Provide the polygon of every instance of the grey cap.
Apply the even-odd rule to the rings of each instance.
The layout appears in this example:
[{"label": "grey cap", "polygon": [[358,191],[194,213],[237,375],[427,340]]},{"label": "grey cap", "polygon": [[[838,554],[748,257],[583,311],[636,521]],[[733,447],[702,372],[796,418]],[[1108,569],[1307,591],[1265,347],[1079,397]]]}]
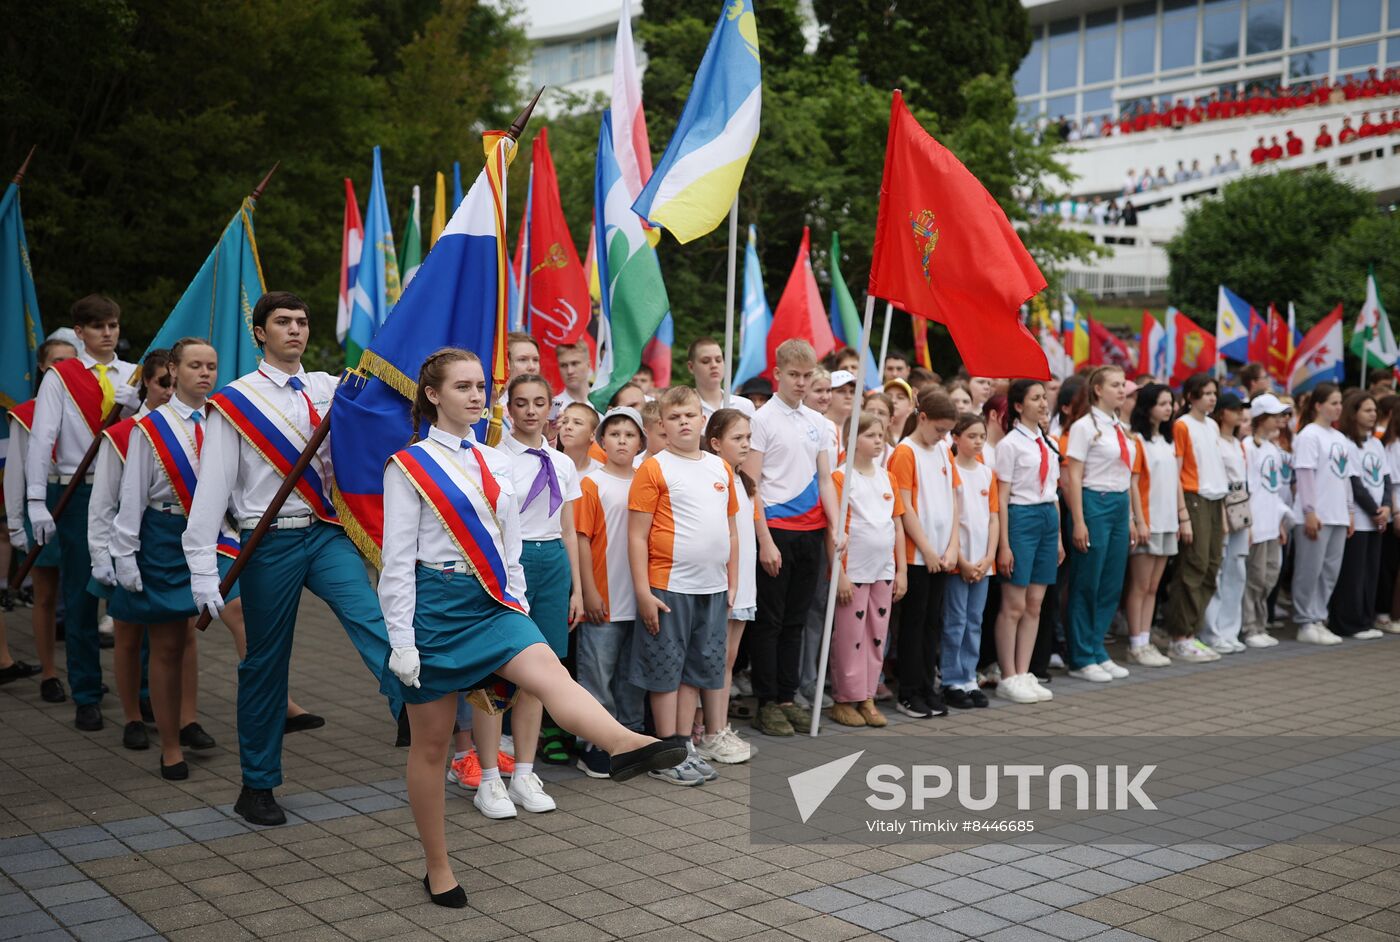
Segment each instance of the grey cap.
[{"label": "grey cap", "polygon": [[610,422],[617,418],[625,418],[631,420],[637,427],[641,440],[641,447],[645,450],[647,440],[642,417],[636,409],[628,406],[617,406],[612,408],[604,415],[599,423],[595,433],[595,438],[600,447],[603,443],[603,437],[604,431]]}]

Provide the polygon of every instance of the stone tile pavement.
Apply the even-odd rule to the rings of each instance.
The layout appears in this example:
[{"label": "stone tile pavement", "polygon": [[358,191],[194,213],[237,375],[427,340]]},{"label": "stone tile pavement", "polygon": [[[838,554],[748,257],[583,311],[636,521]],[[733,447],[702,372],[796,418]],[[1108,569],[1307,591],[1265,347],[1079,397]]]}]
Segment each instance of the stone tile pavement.
[{"label": "stone tile pavement", "polygon": [[[449,842],[472,907],[462,911],[439,910],[422,897],[420,856],[402,782],[403,751],[392,748],[393,725],[364,668],[319,601],[304,602],[293,666],[293,696],[329,720],[323,730],[287,737],[282,801],[292,818],[284,828],[254,829],[230,814],[238,789],[232,643],[216,624],[201,640],[201,720],[221,745],[192,761],[188,783],[161,781],[156,751],[124,751],[116,703],[108,699],[106,730],[89,736],[72,728],[72,705],[44,705],[31,681],[0,687],[0,939],[278,939],[665,940],[998,940],[1380,940],[1400,938],[1400,846],[1382,839],[1334,843],[1257,841],[1246,849],[1188,839],[1172,844],[1085,843],[789,844],[754,841],[749,831],[750,768],[721,768],[720,782],[681,790],[646,779],[622,785],[588,779],[571,769],[541,767],[561,810],[506,822],[485,821],[457,792],[449,803]],[[1288,643],[1208,665],[1141,672],[1105,688],[1056,677],[1054,702],[1030,710],[1007,705],[929,722],[894,720],[886,730],[758,743],[768,758],[874,737],[900,737],[933,754],[952,737],[1029,736],[1291,736],[1395,738],[1400,729],[1400,638],[1324,649]],[[1328,818],[1329,798],[1300,809],[1281,794],[1255,800],[1273,816],[1295,810]],[[26,610],[6,618],[15,655],[33,661]],[[1383,785],[1393,766],[1378,758],[1355,772]]]}]

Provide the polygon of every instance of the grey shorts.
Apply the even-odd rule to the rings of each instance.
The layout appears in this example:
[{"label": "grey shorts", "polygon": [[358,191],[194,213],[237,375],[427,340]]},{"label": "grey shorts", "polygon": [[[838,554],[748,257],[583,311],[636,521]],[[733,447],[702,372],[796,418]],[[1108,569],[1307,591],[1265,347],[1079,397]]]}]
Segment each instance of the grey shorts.
[{"label": "grey shorts", "polygon": [[1157,533],[1153,532],[1148,543],[1139,545],[1132,551],[1132,555],[1147,555],[1163,557],[1171,557],[1178,554],[1178,535],[1174,533]]},{"label": "grey shorts", "polygon": [[659,613],[659,633],[652,636],[638,616],[634,626],[629,675],[631,683],[647,691],[666,692],[677,690],[682,683],[701,689],[719,689],[723,687],[726,661],[728,608],[726,591],[705,595],[680,594],[653,588],[653,595],[671,610]]}]

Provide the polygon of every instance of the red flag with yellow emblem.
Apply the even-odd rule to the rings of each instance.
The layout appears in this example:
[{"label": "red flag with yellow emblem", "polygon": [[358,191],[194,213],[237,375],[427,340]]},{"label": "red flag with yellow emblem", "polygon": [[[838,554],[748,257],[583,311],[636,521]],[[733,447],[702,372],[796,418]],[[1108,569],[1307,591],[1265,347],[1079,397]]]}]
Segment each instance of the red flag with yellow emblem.
[{"label": "red flag with yellow emblem", "polygon": [[1049,379],[1051,374],[1043,350],[1019,318],[1019,306],[1047,286],[1044,278],[994,198],[962,164],[919,125],[896,90],[893,98],[869,288],[870,294],[891,301],[911,314],[945,324],[969,373],[976,375]]}]

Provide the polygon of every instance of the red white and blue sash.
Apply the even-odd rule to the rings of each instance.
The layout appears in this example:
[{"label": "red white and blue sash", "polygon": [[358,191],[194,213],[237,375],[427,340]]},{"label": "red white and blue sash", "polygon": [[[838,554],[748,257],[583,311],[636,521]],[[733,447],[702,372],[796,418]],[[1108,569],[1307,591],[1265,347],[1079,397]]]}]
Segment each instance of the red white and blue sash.
[{"label": "red white and blue sash", "polygon": [[151,445],[159,467],[169,482],[176,497],[186,515],[190,514],[196,486],[198,482],[197,455],[194,451],[195,445],[183,431],[174,427],[163,409],[156,409],[136,423]]},{"label": "red white and blue sash", "polygon": [[481,470],[480,487],[451,463],[439,457],[434,447],[411,447],[394,454],[391,459],[404,473],[441,522],[453,544],[472,568],[482,586],[490,596],[508,608],[524,612],[521,602],[509,593],[506,557],[500,526],[495,516],[501,489],[479,449],[470,449]]},{"label": "red white and blue sash", "polygon": [[136,427],[137,419],[133,416],[122,420],[103,430],[102,435],[111,443],[122,462],[126,460],[131,434]]},{"label": "red white and blue sash", "polygon": [[[249,445],[284,477],[288,476],[303,449],[294,443],[285,417],[267,413],[241,390],[236,380],[210,398],[210,402],[235,428]],[[308,505],[316,516],[324,522],[341,525],[336,510],[326,495],[327,489],[314,465],[308,467],[305,473],[295,484],[296,492]]]},{"label": "red white and blue sash", "polygon": [[102,401],[103,395],[100,383],[79,358],[70,358],[56,363],[52,368],[62,383],[65,390],[76,406],[94,435],[100,431],[104,417],[102,413]]}]

